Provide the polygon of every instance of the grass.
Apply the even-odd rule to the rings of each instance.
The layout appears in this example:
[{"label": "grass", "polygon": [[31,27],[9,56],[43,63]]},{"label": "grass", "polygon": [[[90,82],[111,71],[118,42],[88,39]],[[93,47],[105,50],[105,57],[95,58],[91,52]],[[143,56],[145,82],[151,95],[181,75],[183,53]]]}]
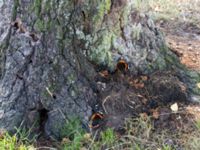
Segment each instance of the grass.
[{"label": "grass", "polygon": [[120,144],[117,139],[117,137],[113,129],[109,128],[103,132],[102,131],[98,140],[93,139],[92,141],[93,141],[92,145],[91,143],[89,147],[91,149],[97,150],[102,149],[113,149],[115,148],[116,150],[116,145]]},{"label": "grass", "polygon": [[107,147],[111,147],[115,141],[116,139],[116,137],[113,130],[112,129],[108,129],[105,131],[100,133],[100,136],[98,140],[97,141],[95,136],[92,138],[91,134],[87,133],[82,129],[80,120],[77,118],[71,118],[69,122],[65,124],[62,130],[62,133],[66,133],[61,136],[63,136],[62,145],[61,149],[66,150],[77,150],[85,148],[86,149],[91,149],[98,150],[102,148],[102,147],[106,148]]},{"label": "grass", "polygon": [[[133,149],[138,150],[144,150],[142,149],[149,150],[155,149],[162,150],[173,150],[179,148],[187,148],[192,150],[196,150],[200,148],[199,145],[200,134],[196,131],[199,131],[199,124],[194,132],[187,135],[188,138],[182,137],[183,133],[180,131],[173,133],[167,129],[163,129],[159,131],[154,128],[154,121],[149,118],[151,117],[141,117],[137,118],[131,118],[127,119],[125,125],[125,129],[126,133],[119,136],[114,130],[110,128],[100,133],[98,137],[92,137],[89,133],[83,132],[80,128],[80,124],[78,127],[76,123],[74,130],[70,124],[66,125],[66,132],[74,133],[73,135],[69,134],[63,139],[62,145],[62,149],[67,150],[77,150],[81,149],[85,150],[86,149],[97,150],[101,149],[110,150]],[[185,141],[185,143],[180,143],[180,141]],[[73,123],[77,121],[72,121]]]},{"label": "grass", "polygon": [[9,134],[8,132],[2,133],[1,137],[0,138],[0,149],[3,150],[27,150],[33,148],[32,142],[33,143],[34,143],[36,139],[36,137],[34,136],[31,137],[30,132],[32,130],[26,130],[25,128],[17,129],[16,127],[16,133],[13,135]]},{"label": "grass", "polygon": [[187,148],[185,149],[198,150],[200,149],[200,120],[197,120],[194,124],[196,128],[196,132],[192,133],[189,137],[189,139],[185,147]]},{"label": "grass", "polygon": [[200,1],[196,0],[147,0],[135,0],[134,3],[134,8],[141,12],[147,13],[155,20],[164,20],[169,21],[169,20],[173,21],[178,19],[179,22],[183,22],[192,23],[196,25],[198,25],[200,22],[199,17],[200,19]]},{"label": "grass", "polygon": [[187,145],[186,144],[186,149],[191,150],[199,150],[200,148],[200,134],[194,136],[192,136],[189,141]]},{"label": "grass", "polygon": [[[136,118],[132,118],[126,119],[125,128],[125,134],[119,136],[113,129],[109,128],[99,134],[94,134],[94,136],[87,132],[82,128],[80,120],[77,118],[73,118],[67,123],[63,127],[62,131],[63,135],[62,141],[56,145],[59,145],[58,149],[65,150],[97,150],[101,149],[106,150],[119,150],[123,149],[148,150],[154,150],[152,149],[161,150],[174,150],[180,148],[195,150],[200,150],[200,120],[195,122],[194,125],[195,129],[194,132],[189,133],[185,136],[182,135],[185,133],[179,132],[173,133],[167,129],[163,129],[159,131],[154,128],[154,121],[149,118],[151,117],[141,117]],[[36,136],[31,137],[30,130],[26,130],[22,128],[23,129],[16,129],[16,133],[12,136],[6,132],[0,138],[0,150],[24,150],[37,149],[33,146],[36,141]],[[182,143],[179,141],[184,141]]]},{"label": "grass", "polygon": [[197,129],[197,131],[198,129],[200,133],[200,120],[197,120],[195,123],[195,125]]},{"label": "grass", "polygon": [[68,123],[65,124],[62,129],[62,136],[61,134],[62,138],[63,136],[62,149],[67,150],[77,150],[75,149],[79,150],[82,146],[83,148],[83,144],[84,136],[86,132],[82,129],[80,120],[77,118],[71,118]]}]

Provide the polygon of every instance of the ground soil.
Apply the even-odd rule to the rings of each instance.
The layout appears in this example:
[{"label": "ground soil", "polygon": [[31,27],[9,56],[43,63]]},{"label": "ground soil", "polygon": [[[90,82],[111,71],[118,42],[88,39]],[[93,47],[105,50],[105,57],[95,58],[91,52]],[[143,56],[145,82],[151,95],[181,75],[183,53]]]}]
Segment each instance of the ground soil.
[{"label": "ground soil", "polygon": [[[181,63],[185,65],[189,70],[193,70],[199,72],[200,74],[200,28],[193,24],[187,23],[183,23],[172,21],[168,21],[166,22],[161,20],[157,22],[157,25],[164,34],[167,43],[172,52],[174,52],[179,58]],[[167,120],[158,123],[161,128],[165,127],[169,128],[173,126],[177,126],[178,128],[176,129],[180,130],[183,138],[179,139],[183,141],[188,139],[186,138],[191,136],[192,132],[196,132],[194,128],[194,122],[198,120],[200,120],[200,107],[199,103],[195,104],[189,104],[184,105],[184,104],[179,107],[180,113],[177,114],[172,117],[168,117]]]},{"label": "ground soil", "polygon": [[164,33],[167,41],[168,45],[171,49],[179,58],[182,64],[186,65],[189,69],[199,71],[200,73],[200,28],[199,28],[194,24],[190,23],[174,23],[175,21],[168,22],[160,21],[157,24]]}]

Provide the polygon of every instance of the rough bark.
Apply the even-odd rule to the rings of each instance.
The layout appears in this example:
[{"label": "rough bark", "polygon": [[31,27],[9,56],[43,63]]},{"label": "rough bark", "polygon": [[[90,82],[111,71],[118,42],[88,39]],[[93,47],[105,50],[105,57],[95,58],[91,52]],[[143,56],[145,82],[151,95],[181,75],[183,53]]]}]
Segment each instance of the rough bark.
[{"label": "rough bark", "polygon": [[[9,130],[13,130],[15,126],[19,126],[22,122],[25,126],[29,127],[36,122],[40,122],[40,129],[43,128],[46,134],[59,137],[60,129],[67,118],[74,116],[79,116],[86,128],[90,116],[96,109],[100,109],[103,97],[99,97],[103,91],[99,90],[99,86],[96,79],[97,73],[100,69],[105,69],[112,73],[116,71],[116,67],[119,61],[123,59],[128,65],[128,71],[130,75],[149,74],[159,70],[164,70],[176,68],[180,64],[174,54],[167,49],[162,35],[148,16],[135,11],[132,8],[131,0],[66,0],[7,0],[0,2],[0,34],[1,66],[0,71],[1,75],[0,90],[0,127]],[[120,90],[113,89],[114,93]],[[127,108],[124,105],[121,111]],[[181,97],[187,97],[187,93]],[[126,93],[130,92],[125,89]],[[126,113],[131,115],[133,113]]]}]

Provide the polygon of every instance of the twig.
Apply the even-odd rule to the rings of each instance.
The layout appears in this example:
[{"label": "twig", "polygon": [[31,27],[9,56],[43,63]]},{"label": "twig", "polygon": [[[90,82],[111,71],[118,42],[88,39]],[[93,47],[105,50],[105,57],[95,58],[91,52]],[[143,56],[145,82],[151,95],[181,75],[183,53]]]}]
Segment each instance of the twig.
[{"label": "twig", "polygon": [[108,114],[108,112],[106,110],[105,105],[106,101],[111,97],[110,95],[108,96],[103,100],[102,105],[103,108],[106,114]]},{"label": "twig", "polygon": [[115,145],[104,150],[116,149],[114,148],[121,146],[128,144],[132,144],[132,142],[125,142],[127,143],[123,143]]},{"label": "twig", "polygon": [[139,138],[136,137],[131,135],[126,135],[122,137],[132,139],[139,141],[143,143],[147,143],[152,144],[155,146],[156,146],[156,143],[154,142],[149,141]]},{"label": "twig", "polygon": [[54,95],[53,94],[49,89],[47,86],[46,88],[45,88],[48,94],[53,98]]},{"label": "twig", "polygon": [[55,148],[45,146],[41,147],[36,148],[36,150],[44,149],[51,150],[58,150]]},{"label": "twig", "polygon": [[91,149],[93,144],[94,144],[98,131],[98,129],[95,133],[95,134],[90,145],[88,149],[90,150]]}]

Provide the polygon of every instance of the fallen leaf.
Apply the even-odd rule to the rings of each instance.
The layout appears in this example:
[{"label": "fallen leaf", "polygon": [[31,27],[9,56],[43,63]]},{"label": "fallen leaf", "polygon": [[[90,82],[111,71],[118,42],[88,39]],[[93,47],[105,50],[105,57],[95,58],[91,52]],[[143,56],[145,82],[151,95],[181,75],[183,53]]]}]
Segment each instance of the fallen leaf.
[{"label": "fallen leaf", "polygon": [[180,87],[183,92],[187,91],[186,90],[186,86],[184,84],[180,84]]},{"label": "fallen leaf", "polygon": [[139,83],[140,80],[139,79],[135,79],[134,82],[135,83]]},{"label": "fallen leaf", "polygon": [[170,106],[170,107],[173,112],[177,112],[178,110],[178,105],[179,104],[175,103]]},{"label": "fallen leaf", "polygon": [[144,83],[136,83],[138,84],[134,84],[134,87],[137,89],[144,88]]},{"label": "fallen leaf", "polygon": [[153,114],[152,115],[154,119],[158,119],[160,115],[157,109],[155,110],[153,110]]},{"label": "fallen leaf", "polygon": [[61,142],[61,145],[63,145],[71,142],[69,138],[63,138]]},{"label": "fallen leaf", "polygon": [[[28,150],[35,150],[36,148],[32,145],[30,146],[28,146]],[[23,149],[24,149],[24,147],[20,149],[19,147],[20,150]]]},{"label": "fallen leaf", "polygon": [[85,136],[83,136],[85,140],[87,140],[91,139],[91,134],[87,133],[85,134],[83,135]]},{"label": "fallen leaf", "polygon": [[148,116],[147,113],[140,113],[140,116],[143,120],[147,120]]},{"label": "fallen leaf", "polygon": [[109,74],[107,70],[102,70],[104,71],[99,72],[100,76],[106,78],[110,75]]},{"label": "fallen leaf", "polygon": [[197,82],[197,86],[200,90],[200,81],[198,84]]},{"label": "fallen leaf", "polygon": [[148,79],[148,77],[146,76],[140,76],[143,81],[147,81]]},{"label": "fallen leaf", "polygon": [[144,98],[141,100],[144,105],[146,105],[148,101],[146,98]]},{"label": "fallen leaf", "polygon": [[140,94],[135,95],[140,98],[142,98],[144,97]]}]

